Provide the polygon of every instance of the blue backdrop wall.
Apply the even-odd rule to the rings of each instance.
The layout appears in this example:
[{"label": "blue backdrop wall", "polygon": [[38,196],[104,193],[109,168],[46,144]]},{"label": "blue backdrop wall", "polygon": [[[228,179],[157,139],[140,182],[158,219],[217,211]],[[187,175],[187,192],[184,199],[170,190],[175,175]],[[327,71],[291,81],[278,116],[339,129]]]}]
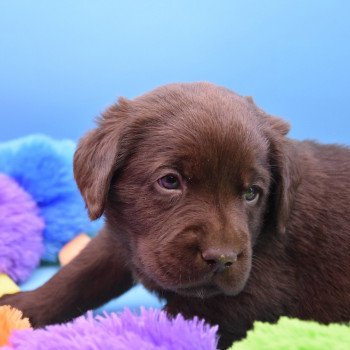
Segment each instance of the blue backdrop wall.
[{"label": "blue backdrop wall", "polygon": [[131,98],[166,82],[207,80],[229,87],[241,94],[252,95],[260,106],[271,113],[285,117],[293,126],[291,135],[296,138],[311,138],[323,141],[350,144],[350,19],[350,1],[297,0],[291,1],[269,0],[185,1],[146,1],[35,0],[5,0],[0,2],[0,142],[39,131],[58,138],[78,139],[85,131],[93,126],[93,119],[120,95]]}]

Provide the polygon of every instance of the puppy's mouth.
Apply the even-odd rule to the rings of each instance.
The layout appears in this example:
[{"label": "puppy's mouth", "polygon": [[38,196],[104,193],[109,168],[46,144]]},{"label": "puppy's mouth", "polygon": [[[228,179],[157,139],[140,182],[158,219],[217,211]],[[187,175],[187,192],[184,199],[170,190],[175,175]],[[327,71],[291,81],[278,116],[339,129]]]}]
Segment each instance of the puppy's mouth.
[{"label": "puppy's mouth", "polygon": [[243,289],[245,285],[246,278],[240,279],[233,283],[222,276],[214,274],[210,274],[205,280],[200,282],[182,285],[180,284],[174,285],[170,285],[167,283],[161,283],[151,280],[149,274],[147,279],[141,277],[140,280],[144,285],[148,286],[151,290],[158,291],[160,286],[162,290],[171,292],[175,293],[179,295],[190,297],[195,297],[203,299],[214,297],[220,295],[230,296],[234,296],[240,293]]},{"label": "puppy's mouth", "polygon": [[222,290],[220,290],[217,286],[211,285],[203,285],[205,286],[178,288],[176,288],[175,292],[180,295],[192,297],[195,297],[203,299],[213,297],[222,294],[224,294]]},{"label": "puppy's mouth", "polygon": [[160,291],[159,288],[161,285],[161,289],[169,291],[175,293],[179,295],[190,297],[195,297],[203,299],[214,297],[220,295],[232,296],[236,295],[240,292],[242,288],[235,286],[230,285],[226,285],[226,283],[215,283],[214,274],[211,274],[204,281],[196,283],[192,283],[189,285],[170,285],[166,283],[160,283],[153,279],[148,275],[146,279],[144,274],[139,274],[139,278],[136,278],[141,282],[150,289],[156,291]]},{"label": "puppy's mouth", "polygon": [[244,285],[236,286],[234,288],[227,286],[220,286],[213,284],[209,284],[207,285],[203,285],[191,287],[180,287],[172,290],[176,293],[180,295],[192,297],[196,297],[202,299],[214,297],[219,295],[226,296],[236,296],[244,289]]}]

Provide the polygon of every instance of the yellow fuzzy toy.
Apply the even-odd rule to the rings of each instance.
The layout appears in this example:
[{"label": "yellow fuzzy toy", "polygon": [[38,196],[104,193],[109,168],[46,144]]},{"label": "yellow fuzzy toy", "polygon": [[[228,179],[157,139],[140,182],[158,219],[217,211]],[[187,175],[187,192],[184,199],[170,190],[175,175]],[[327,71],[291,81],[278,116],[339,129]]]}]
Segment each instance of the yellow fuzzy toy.
[{"label": "yellow fuzzy toy", "polygon": [[8,341],[12,331],[17,330],[27,329],[31,328],[31,326],[28,318],[23,318],[22,312],[16,309],[6,305],[0,307],[0,346],[8,345]]},{"label": "yellow fuzzy toy", "polygon": [[0,297],[5,294],[11,294],[19,292],[20,290],[19,288],[11,278],[5,274],[1,274],[0,272]]}]

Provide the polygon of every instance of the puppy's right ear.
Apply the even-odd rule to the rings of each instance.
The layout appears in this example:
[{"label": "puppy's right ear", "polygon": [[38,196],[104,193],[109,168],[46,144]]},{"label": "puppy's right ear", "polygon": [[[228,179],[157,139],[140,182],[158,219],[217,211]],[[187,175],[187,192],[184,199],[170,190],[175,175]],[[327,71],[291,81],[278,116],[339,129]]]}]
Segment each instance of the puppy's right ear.
[{"label": "puppy's right ear", "polygon": [[120,149],[121,139],[127,124],[128,106],[129,102],[125,99],[121,98],[118,103],[107,110],[98,120],[98,127],[82,138],[79,143],[74,156],[74,174],[77,184],[84,199],[89,215],[90,219],[94,220],[100,217],[103,213],[112,177],[116,169],[121,165],[118,156]]}]

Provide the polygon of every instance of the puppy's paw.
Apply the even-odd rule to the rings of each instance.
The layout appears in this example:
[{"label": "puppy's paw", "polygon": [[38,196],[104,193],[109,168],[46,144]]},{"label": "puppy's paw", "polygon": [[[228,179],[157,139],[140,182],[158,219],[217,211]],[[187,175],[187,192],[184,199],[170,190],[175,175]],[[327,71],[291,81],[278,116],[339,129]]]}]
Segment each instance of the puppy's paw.
[{"label": "puppy's paw", "polygon": [[23,316],[29,318],[32,327],[36,328],[45,325],[45,319],[43,311],[35,302],[35,298],[32,292],[20,292],[13,294],[6,294],[0,298],[0,306],[9,305],[19,310],[23,313]]}]

